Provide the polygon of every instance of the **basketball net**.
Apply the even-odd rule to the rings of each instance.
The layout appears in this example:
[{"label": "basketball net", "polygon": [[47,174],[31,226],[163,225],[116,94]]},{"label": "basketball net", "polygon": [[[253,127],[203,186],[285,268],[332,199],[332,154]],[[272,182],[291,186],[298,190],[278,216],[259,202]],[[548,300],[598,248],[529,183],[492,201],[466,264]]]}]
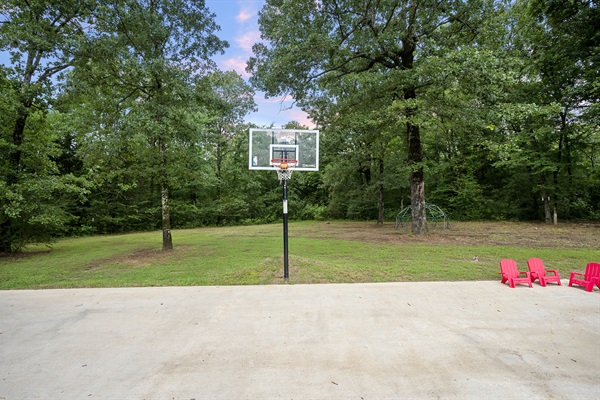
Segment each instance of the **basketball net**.
[{"label": "basketball net", "polygon": [[271,160],[271,163],[276,169],[279,181],[286,181],[290,179],[293,171],[297,164],[297,160],[288,159],[284,159],[278,158],[280,159],[275,159]]}]

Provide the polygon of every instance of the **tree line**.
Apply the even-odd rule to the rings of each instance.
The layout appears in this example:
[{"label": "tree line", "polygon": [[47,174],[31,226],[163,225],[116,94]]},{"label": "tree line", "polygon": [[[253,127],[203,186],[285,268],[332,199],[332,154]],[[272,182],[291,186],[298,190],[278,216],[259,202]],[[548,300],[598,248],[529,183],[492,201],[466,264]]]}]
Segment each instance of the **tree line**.
[{"label": "tree line", "polygon": [[[289,95],[313,118],[321,132],[321,172],[295,173],[288,188],[291,219],[372,219],[382,223],[412,204],[412,232],[419,234],[426,232],[425,201],[442,207],[453,219],[540,220],[557,223],[558,219],[600,219],[599,38],[592,26],[600,26],[597,2],[581,0],[379,0],[266,1],[259,18],[262,39],[249,62],[250,84],[235,72],[220,71],[211,58],[228,48],[205,1],[166,0],[4,0],[0,8],[0,50],[10,53],[11,64],[0,68],[0,253],[18,252],[24,245],[68,235],[99,234],[161,229],[163,250],[172,248],[171,228],[274,222],[281,218],[281,192],[274,171],[247,171],[248,128],[243,118],[255,109],[255,88],[271,96]],[[284,128],[303,128],[292,120]]]}]

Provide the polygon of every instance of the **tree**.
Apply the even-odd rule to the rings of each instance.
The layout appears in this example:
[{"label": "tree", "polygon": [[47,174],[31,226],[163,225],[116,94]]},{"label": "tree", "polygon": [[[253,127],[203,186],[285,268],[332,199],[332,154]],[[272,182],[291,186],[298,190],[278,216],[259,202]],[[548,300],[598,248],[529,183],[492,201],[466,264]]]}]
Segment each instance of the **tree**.
[{"label": "tree", "polygon": [[[297,2],[278,0],[268,0],[260,15],[259,22],[263,39],[269,42],[254,45],[255,56],[250,59],[248,69],[254,74],[251,81],[270,96],[289,94],[307,108],[326,91],[343,79],[370,76],[364,97],[369,101],[382,100],[388,107],[394,105],[397,115],[395,119],[403,124],[408,151],[407,161],[411,168],[410,178],[413,219],[412,231],[418,235],[426,232],[424,175],[419,108],[419,97],[430,88],[435,78],[427,73],[427,65],[431,59],[441,58],[447,50],[456,51],[463,46],[468,46],[476,35],[479,24],[493,5],[491,1],[476,0],[459,2],[455,1],[424,1],[398,0],[389,2],[360,0],[325,0],[318,2]],[[335,101],[342,109],[346,102],[344,97],[335,97]]]},{"label": "tree", "polygon": [[154,167],[160,187],[163,245],[163,250],[172,249],[170,195],[172,183],[169,175],[170,149],[178,143],[193,140],[197,130],[188,117],[195,100],[193,89],[196,80],[215,66],[210,57],[228,45],[213,33],[219,29],[214,20],[214,15],[207,10],[204,1],[166,0],[122,0],[110,1],[98,13],[95,21],[101,37],[90,65],[81,65],[77,79],[86,79],[100,86],[108,84],[115,85],[121,96],[119,101],[132,100],[126,117],[146,138],[154,153]]},{"label": "tree", "polygon": [[81,219],[75,228],[85,233],[118,233],[156,229],[160,214],[160,202],[158,182],[154,159],[155,155],[154,148],[149,143],[145,132],[141,131],[133,110],[135,99],[125,99],[128,93],[115,82],[109,79],[104,81],[105,85],[90,85],[85,80],[77,79],[78,70],[69,75],[68,83],[63,94],[55,106],[60,112],[61,123],[57,131],[63,138],[71,136],[75,145],[74,156],[81,164],[81,173],[91,184],[90,193],[80,212]]},{"label": "tree", "polygon": [[[225,185],[223,172],[224,164],[229,152],[235,149],[233,145],[233,139],[237,133],[237,127],[244,124],[243,118],[250,112],[256,110],[256,105],[254,101],[254,91],[238,74],[232,71],[226,72],[216,71],[206,76],[197,88],[198,95],[207,110],[210,119],[206,125],[208,143],[213,148],[217,185],[216,200],[220,207],[228,208],[223,199]],[[221,222],[222,215],[219,215],[217,223]]]},{"label": "tree", "polygon": [[[0,7],[0,51],[9,51],[12,64],[5,77],[10,88],[6,91],[13,99],[6,110],[11,121],[6,121],[10,133],[3,129],[3,146],[6,150],[1,153],[3,195],[1,200],[0,221],[0,252],[10,252],[18,250],[27,240],[47,238],[62,225],[67,217],[58,204],[54,203],[56,217],[48,218],[49,210],[40,206],[49,202],[40,200],[47,196],[40,191],[44,185],[48,185],[47,194],[54,190],[56,195],[68,187],[52,168],[49,151],[54,146],[43,123],[53,95],[54,84],[53,79],[80,59],[88,35],[85,28],[96,2],[85,0],[5,0]],[[49,147],[41,146],[45,140]],[[34,152],[34,144],[40,145]],[[36,205],[36,199],[41,202]]]},{"label": "tree", "polygon": [[597,140],[597,115],[598,93],[596,89],[598,80],[597,36],[587,28],[600,22],[598,8],[588,1],[570,1],[537,0],[514,2],[506,21],[510,26],[504,39],[506,51],[525,60],[520,68],[512,68],[518,75],[512,87],[507,88],[503,101],[495,105],[491,119],[496,136],[491,143],[501,155],[493,165],[512,179],[505,179],[505,193],[513,198],[510,205],[512,216],[522,219],[541,218],[548,223],[557,223],[559,213],[565,218],[585,218],[594,208],[589,177],[594,176],[590,163],[594,159],[584,156]]},{"label": "tree", "polygon": [[[557,211],[560,197],[567,205],[576,202],[576,195],[573,189],[573,170],[577,156],[576,146],[588,147],[586,143],[597,130],[589,126],[590,122],[597,126],[598,118],[597,108],[600,97],[599,78],[600,57],[598,53],[600,46],[600,36],[590,27],[600,25],[600,10],[596,1],[582,0],[559,1],[555,0],[532,0],[527,11],[538,22],[530,26],[529,44],[533,54],[533,65],[538,71],[541,102],[560,104],[560,108],[549,122],[553,128],[546,139],[553,144],[551,175],[551,189],[553,196],[553,223],[557,224]],[[546,221],[550,222],[549,215],[548,195],[544,192],[544,201],[546,210]],[[561,190],[560,180],[565,169],[568,185],[563,185],[567,190]]]}]

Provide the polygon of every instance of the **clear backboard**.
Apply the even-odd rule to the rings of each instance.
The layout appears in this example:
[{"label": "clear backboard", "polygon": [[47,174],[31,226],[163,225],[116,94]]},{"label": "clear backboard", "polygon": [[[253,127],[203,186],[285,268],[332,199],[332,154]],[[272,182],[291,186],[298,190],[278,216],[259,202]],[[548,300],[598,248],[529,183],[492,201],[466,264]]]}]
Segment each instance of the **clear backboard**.
[{"label": "clear backboard", "polygon": [[297,165],[293,170],[300,171],[319,171],[319,130],[273,129],[250,129],[249,138],[249,170],[274,170],[272,160],[277,159],[284,159],[297,160]]}]

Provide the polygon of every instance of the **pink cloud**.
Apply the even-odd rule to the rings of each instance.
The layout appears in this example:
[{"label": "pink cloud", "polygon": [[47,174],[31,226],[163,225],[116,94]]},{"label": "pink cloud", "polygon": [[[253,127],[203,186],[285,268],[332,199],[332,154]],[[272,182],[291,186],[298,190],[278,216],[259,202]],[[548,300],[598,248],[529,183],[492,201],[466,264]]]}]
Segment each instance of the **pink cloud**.
[{"label": "pink cloud", "polygon": [[263,92],[256,92],[254,98],[255,101],[261,111],[259,116],[254,116],[251,120],[259,125],[267,126],[273,123],[275,127],[279,127],[291,121],[295,121],[313,130],[316,126],[314,122],[308,118],[308,114],[300,109],[294,104],[294,100],[291,95],[283,96],[277,96],[266,99]]},{"label": "pink cloud", "polygon": [[246,52],[249,53],[252,51],[252,46],[256,43],[260,41],[260,31],[252,31],[244,33],[240,36],[238,36],[234,39],[238,46],[239,47]]},{"label": "pink cloud", "polygon": [[282,114],[291,121],[296,121],[305,126],[313,130],[316,126],[314,122],[309,118],[307,113],[299,109],[292,109],[284,112]]},{"label": "pink cloud", "polygon": [[236,72],[246,78],[250,76],[246,71],[246,58],[243,56],[237,56],[239,57],[230,58],[223,61],[221,63],[225,70],[232,70]]},{"label": "pink cloud", "polygon": [[255,13],[253,10],[249,10],[248,8],[242,8],[235,18],[238,22],[244,22],[254,17]]}]

